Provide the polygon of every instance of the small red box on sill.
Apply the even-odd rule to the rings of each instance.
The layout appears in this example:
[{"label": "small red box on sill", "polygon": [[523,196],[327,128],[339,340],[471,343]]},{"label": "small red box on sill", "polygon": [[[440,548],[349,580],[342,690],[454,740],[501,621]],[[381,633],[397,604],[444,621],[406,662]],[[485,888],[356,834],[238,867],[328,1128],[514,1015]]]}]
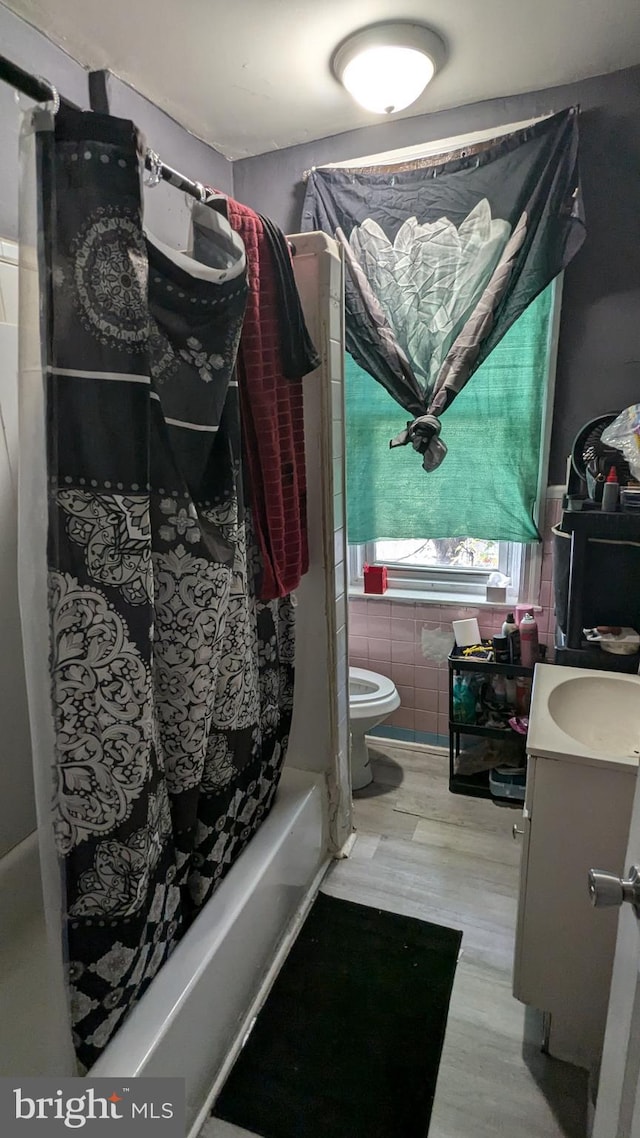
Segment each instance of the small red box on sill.
[{"label": "small red box on sill", "polygon": [[364,565],[364,592],[370,594],[383,594],[387,588],[387,568],[384,566],[374,566]]}]

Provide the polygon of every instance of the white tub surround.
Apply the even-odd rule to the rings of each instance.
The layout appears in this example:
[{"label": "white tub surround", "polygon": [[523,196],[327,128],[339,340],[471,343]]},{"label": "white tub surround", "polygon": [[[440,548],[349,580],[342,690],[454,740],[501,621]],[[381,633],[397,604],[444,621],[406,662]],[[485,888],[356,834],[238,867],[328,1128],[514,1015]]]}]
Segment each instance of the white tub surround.
[{"label": "white tub surround", "polygon": [[294,272],[309,332],[321,358],[321,366],[304,380],[305,437],[310,566],[297,591],[296,644],[296,694],[287,761],[297,767],[325,774],[329,803],[329,839],[332,852],[338,853],[352,834],[349,750],[346,540],[345,524],[343,267],[336,241],[321,232],[290,236],[295,247]]}]

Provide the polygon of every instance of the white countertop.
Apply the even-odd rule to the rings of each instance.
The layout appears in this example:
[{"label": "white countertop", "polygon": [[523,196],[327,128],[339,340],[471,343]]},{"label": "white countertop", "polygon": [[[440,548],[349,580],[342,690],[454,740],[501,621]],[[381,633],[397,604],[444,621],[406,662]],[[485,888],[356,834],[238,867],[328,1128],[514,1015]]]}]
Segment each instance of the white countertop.
[{"label": "white countertop", "polygon": [[[568,680],[580,677],[600,677],[636,685],[638,689],[638,743],[640,749],[640,677],[632,674],[575,668],[556,665],[537,664],[535,669],[527,741],[527,752],[531,755],[565,761],[605,766],[609,769],[627,770],[637,768],[639,760],[638,754],[606,754],[606,744],[596,737],[592,746],[569,735],[557,724],[549,711],[549,700],[555,688]],[[602,722],[606,724],[607,708],[603,701],[602,712]]]}]

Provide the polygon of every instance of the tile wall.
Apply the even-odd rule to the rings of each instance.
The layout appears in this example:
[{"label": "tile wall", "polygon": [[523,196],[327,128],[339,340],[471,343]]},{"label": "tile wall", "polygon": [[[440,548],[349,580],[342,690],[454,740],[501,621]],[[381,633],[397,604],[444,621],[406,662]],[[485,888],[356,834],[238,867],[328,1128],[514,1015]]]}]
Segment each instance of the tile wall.
[{"label": "tile wall", "polygon": [[3,650],[0,656],[0,721],[2,725],[2,761],[0,765],[0,859],[35,829],[36,817],[32,769],[30,734],[18,592],[17,519],[17,492],[19,437],[18,409],[18,247],[14,242],[0,240],[0,421],[2,428],[0,435],[0,626]]},{"label": "tile wall", "polygon": [[[451,621],[468,617],[477,617],[483,637],[499,633],[508,608],[504,606],[462,606],[388,599],[384,597],[350,599],[349,607],[349,661],[352,666],[368,669],[392,678],[400,694],[401,705],[376,732],[402,738],[409,741],[448,743],[448,674],[447,657],[453,641]],[[552,588],[552,567],[551,527],[560,518],[560,499],[548,499],[539,602],[542,611],[536,611],[540,640],[552,650],[554,631]]]}]

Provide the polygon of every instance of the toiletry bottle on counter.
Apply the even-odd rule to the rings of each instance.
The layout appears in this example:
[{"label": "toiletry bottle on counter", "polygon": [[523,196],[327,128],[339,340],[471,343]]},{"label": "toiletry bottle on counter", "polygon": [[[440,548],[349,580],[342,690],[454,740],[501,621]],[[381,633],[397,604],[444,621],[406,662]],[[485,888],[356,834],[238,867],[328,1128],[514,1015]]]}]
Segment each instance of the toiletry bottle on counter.
[{"label": "toiletry bottle on counter", "polygon": [[502,636],[494,636],[493,641],[495,662],[501,664],[506,664],[510,663],[510,653],[508,637],[503,634]]},{"label": "toiletry bottle on counter", "polygon": [[523,615],[528,611],[533,617],[534,613],[533,606],[523,603],[522,603],[515,606],[515,622],[519,628]]},{"label": "toiletry bottle on counter", "polygon": [[499,674],[493,677],[491,682],[492,684],[493,696],[496,704],[502,707],[506,705],[507,699],[505,677]]},{"label": "toiletry bottle on counter", "polygon": [[526,667],[533,667],[538,659],[539,653],[539,648],[538,627],[535,618],[529,614],[525,612],[520,625],[520,634],[521,662]]},{"label": "toiletry bottle on counter", "polygon": [[514,619],[513,613],[509,613],[502,625],[502,635],[508,638],[510,653],[510,659],[512,663],[520,663],[520,637],[518,629]]},{"label": "toiletry bottle on counter", "polygon": [[516,687],[516,710],[519,715],[529,715],[531,696],[531,682],[530,678],[523,676],[518,676],[515,681]]},{"label": "toiletry bottle on counter", "polygon": [[603,487],[603,491],[601,507],[603,511],[614,511],[617,509],[619,493],[619,485],[615,468],[612,466],[609,471]]}]

